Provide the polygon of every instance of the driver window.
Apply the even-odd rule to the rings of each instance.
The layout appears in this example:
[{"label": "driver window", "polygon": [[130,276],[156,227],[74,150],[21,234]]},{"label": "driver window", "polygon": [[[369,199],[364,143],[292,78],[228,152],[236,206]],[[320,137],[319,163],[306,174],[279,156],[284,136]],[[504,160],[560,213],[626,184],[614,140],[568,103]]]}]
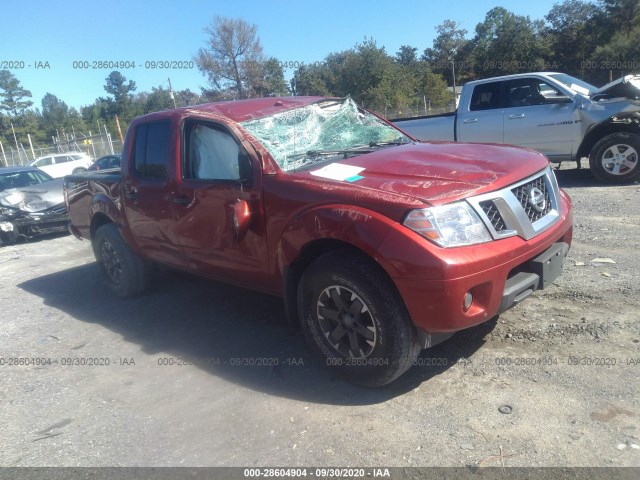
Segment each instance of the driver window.
[{"label": "driver window", "polygon": [[556,88],[549,84],[537,78],[524,78],[510,81],[507,90],[507,107],[517,107],[559,103],[568,98]]},{"label": "driver window", "polygon": [[234,138],[228,133],[220,128],[195,122],[188,130],[188,143],[184,173],[185,178],[205,180],[242,180],[240,160],[246,156],[244,152]]}]

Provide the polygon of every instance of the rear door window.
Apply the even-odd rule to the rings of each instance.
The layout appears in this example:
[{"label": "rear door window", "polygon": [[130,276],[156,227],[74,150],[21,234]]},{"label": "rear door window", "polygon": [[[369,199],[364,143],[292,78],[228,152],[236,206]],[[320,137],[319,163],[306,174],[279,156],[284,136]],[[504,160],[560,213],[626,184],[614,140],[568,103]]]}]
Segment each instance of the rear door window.
[{"label": "rear door window", "polygon": [[501,108],[500,95],[502,82],[491,82],[487,83],[475,85],[471,100],[470,109],[472,111],[490,110]]},{"label": "rear door window", "polygon": [[137,127],[136,131],[134,151],[134,170],[138,176],[147,179],[154,179],[158,180],[166,178],[168,161],[169,133],[170,122],[167,121],[153,123],[143,124]]}]

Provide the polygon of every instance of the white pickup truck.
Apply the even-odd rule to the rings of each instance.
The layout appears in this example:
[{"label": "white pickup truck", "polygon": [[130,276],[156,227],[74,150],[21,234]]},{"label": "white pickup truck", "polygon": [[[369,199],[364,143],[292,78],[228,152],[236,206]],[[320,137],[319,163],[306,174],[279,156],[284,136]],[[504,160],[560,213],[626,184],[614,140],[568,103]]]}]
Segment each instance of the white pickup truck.
[{"label": "white pickup truck", "polygon": [[452,141],[509,144],[535,149],[543,153],[554,163],[570,160],[577,161],[579,167],[581,158],[588,157],[592,173],[599,180],[609,183],[628,183],[640,178],[640,75],[630,75],[598,88],[566,74],[550,72],[538,72],[498,77],[470,82],[464,85],[457,111],[442,115],[399,119],[392,121],[406,132],[418,139],[427,141]]}]

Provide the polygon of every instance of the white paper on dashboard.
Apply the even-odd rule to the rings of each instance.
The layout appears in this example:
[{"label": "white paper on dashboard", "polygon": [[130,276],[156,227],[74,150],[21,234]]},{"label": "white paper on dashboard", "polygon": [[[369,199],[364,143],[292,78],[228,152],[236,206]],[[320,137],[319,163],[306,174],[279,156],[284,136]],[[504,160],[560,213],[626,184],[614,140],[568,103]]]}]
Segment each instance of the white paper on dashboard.
[{"label": "white paper on dashboard", "polygon": [[366,168],[338,163],[334,163],[317,170],[311,171],[309,172],[313,175],[334,180],[344,181],[352,177],[356,176]]}]

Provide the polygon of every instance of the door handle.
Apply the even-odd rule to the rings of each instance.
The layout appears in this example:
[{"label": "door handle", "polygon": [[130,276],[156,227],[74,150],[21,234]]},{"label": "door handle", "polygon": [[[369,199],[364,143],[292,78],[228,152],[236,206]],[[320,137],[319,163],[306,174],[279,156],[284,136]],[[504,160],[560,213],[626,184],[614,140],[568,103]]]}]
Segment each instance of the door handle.
[{"label": "door handle", "polygon": [[138,194],[137,191],[126,191],[125,194],[125,196],[127,199],[134,200],[138,198]]},{"label": "door handle", "polygon": [[525,114],[523,113],[519,114],[513,114],[508,116],[509,119],[517,119],[524,118],[525,116]]},{"label": "door handle", "polygon": [[467,119],[463,120],[463,123],[474,123],[478,122],[478,120],[477,118],[473,118],[471,119]]}]

